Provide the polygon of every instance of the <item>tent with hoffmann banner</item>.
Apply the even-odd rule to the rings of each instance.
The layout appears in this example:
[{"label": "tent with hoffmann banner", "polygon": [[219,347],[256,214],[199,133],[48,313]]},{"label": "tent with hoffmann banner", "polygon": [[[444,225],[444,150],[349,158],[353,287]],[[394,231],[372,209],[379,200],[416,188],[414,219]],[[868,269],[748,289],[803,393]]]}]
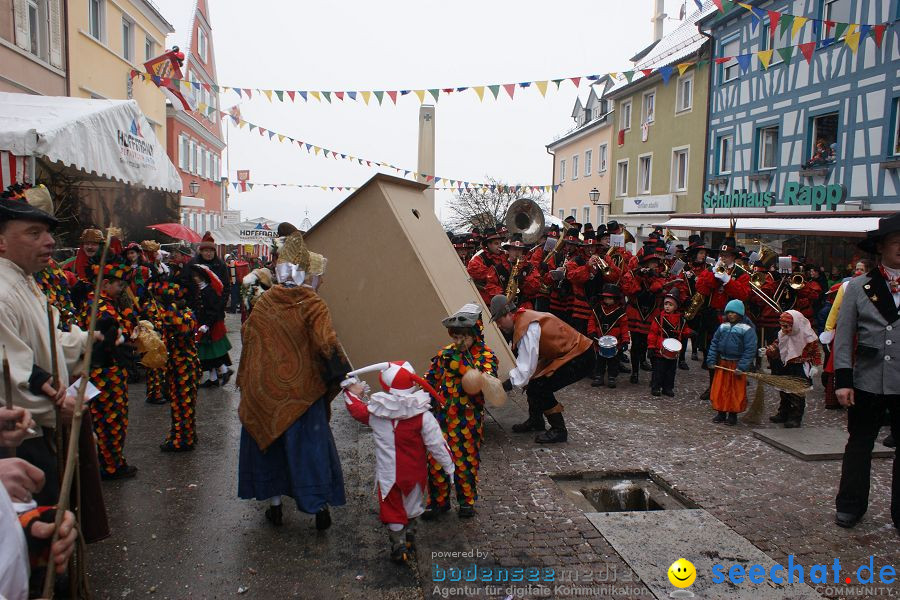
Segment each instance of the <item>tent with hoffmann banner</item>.
[{"label": "tent with hoffmann banner", "polygon": [[[238,245],[243,246],[246,254],[254,254],[258,256],[269,256],[272,243],[277,236],[277,230],[279,222],[264,218],[257,218],[235,224],[225,225],[218,229],[211,232],[217,245],[234,246]],[[246,246],[255,247],[255,252],[247,252]]]},{"label": "tent with hoffmann banner", "polygon": [[55,200],[56,215],[62,221],[58,232],[67,242],[75,242],[82,229],[92,226],[121,228],[127,237],[147,235],[146,224],[179,221],[179,197],[182,185],[179,174],[137,103],[132,100],[103,100],[0,93],[0,189],[15,183],[45,184],[50,190]]}]

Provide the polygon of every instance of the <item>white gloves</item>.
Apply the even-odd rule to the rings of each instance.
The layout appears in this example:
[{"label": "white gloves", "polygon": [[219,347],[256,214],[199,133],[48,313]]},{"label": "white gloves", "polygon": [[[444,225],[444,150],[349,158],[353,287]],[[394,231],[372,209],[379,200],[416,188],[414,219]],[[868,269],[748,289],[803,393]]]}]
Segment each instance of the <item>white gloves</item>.
[{"label": "white gloves", "polygon": [[761,347],[763,348],[759,348],[758,353],[757,353],[759,357],[765,357],[767,353],[767,348],[765,347]]},{"label": "white gloves", "polygon": [[548,237],[544,245],[544,251],[547,252],[552,251],[555,247],[557,242],[557,238]]},{"label": "white gloves", "polygon": [[201,325],[198,330],[199,333],[204,334],[208,332],[209,331],[209,327],[206,325]]},{"label": "white gloves", "polygon": [[564,269],[560,268],[558,269],[554,269],[549,272],[551,277],[554,281],[561,281],[565,277],[565,273]]},{"label": "white gloves", "polygon": [[819,372],[819,369],[815,366],[810,366],[807,376],[810,378],[814,378]]},{"label": "white gloves", "polygon": [[716,273],[714,278],[718,279],[724,286],[730,282],[731,277],[729,274],[722,272],[724,273]]}]

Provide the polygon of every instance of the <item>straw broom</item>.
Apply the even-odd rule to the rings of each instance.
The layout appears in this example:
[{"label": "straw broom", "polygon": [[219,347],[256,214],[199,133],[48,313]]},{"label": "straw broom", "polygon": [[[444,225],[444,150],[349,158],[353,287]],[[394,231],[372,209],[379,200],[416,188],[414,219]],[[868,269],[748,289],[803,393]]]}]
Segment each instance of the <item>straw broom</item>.
[{"label": "straw broom", "polygon": [[[797,377],[766,374],[762,373],[744,372],[743,374],[755,380],[760,384],[767,385],[790,394],[801,395],[805,395],[812,388],[805,379]],[[737,370],[727,368],[720,366],[715,366],[715,368],[734,373]]]},{"label": "straw broom", "polygon": [[[55,519],[55,527],[51,542],[51,546],[58,541],[59,532],[64,515],[68,508],[75,471],[75,467],[78,462],[78,444],[83,416],[84,404],[84,399],[89,378],[91,361],[93,350],[93,342],[96,326],[100,292],[107,255],[112,235],[107,230],[107,235],[101,255],[97,277],[94,289],[94,300],[91,307],[87,340],[88,342],[83,358],[81,369],[81,379],[76,397],[65,463],[65,469],[60,490]],[[53,599],[56,569],[52,559],[48,565],[44,582],[43,592],[41,597],[49,600]]]}]

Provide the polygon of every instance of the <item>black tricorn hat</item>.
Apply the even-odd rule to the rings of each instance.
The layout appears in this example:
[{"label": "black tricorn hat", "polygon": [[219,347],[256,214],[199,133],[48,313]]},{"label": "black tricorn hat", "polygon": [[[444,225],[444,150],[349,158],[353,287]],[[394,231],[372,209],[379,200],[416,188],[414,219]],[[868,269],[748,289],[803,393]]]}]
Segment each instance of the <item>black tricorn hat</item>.
[{"label": "black tricorn hat", "polygon": [[[24,220],[44,223],[53,231],[59,223],[55,216],[39,208],[36,204],[52,207],[52,203],[49,194],[43,186],[36,188],[27,188],[23,186],[11,186],[0,197],[0,222],[15,220]],[[36,194],[34,205],[30,201],[28,191]]]},{"label": "black tricorn hat", "polygon": [[877,243],[881,242],[888,234],[894,233],[900,231],[900,211],[892,216],[883,218],[879,220],[878,229],[867,232],[866,238],[857,244],[860,249],[871,254],[877,254]]}]

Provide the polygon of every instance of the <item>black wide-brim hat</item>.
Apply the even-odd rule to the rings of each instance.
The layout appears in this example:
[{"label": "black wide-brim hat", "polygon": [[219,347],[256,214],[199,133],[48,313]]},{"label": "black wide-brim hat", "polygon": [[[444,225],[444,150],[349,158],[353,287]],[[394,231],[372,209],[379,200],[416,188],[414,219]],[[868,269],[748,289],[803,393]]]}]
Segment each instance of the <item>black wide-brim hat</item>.
[{"label": "black wide-brim hat", "polygon": [[0,222],[5,221],[16,220],[33,221],[47,224],[51,231],[55,229],[59,222],[54,216],[36,207],[31,205],[25,199],[20,199],[0,198]]},{"label": "black wide-brim hat", "polygon": [[877,254],[877,244],[881,241],[889,234],[900,231],[900,211],[892,216],[883,218],[879,220],[879,225],[877,230],[867,232],[866,238],[857,244],[860,249],[871,254]]}]

